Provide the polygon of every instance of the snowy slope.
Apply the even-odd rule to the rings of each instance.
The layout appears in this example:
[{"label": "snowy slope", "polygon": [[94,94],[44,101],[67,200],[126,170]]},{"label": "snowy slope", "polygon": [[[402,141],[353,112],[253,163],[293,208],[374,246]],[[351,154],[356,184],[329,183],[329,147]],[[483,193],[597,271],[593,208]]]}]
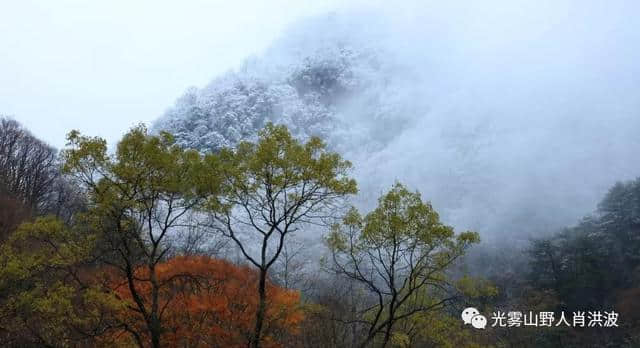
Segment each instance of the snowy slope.
[{"label": "snowy slope", "polygon": [[[389,66],[385,66],[381,59],[386,52],[363,45],[353,37],[353,31],[346,27],[341,33],[337,29],[332,36],[318,37],[312,33],[319,28],[305,22],[304,28],[306,35],[299,32],[276,43],[259,59],[248,59],[240,71],[231,71],[215,79],[204,88],[191,88],[153,125],[156,130],[167,130],[173,133],[181,145],[203,150],[231,146],[242,140],[253,140],[257,131],[267,122],[286,124],[294,135],[303,140],[313,135],[326,139],[333,148],[344,150],[348,147],[364,145],[370,148],[380,148],[390,141],[406,124],[406,120],[393,112],[394,80]],[[316,26],[326,26],[328,18],[322,18]],[[314,40],[313,45],[308,42],[309,38]],[[359,112],[349,112],[355,109]]]},{"label": "snowy slope", "polygon": [[[632,23],[618,21],[619,14],[612,12],[605,17],[597,6],[584,6],[581,2],[567,3],[553,13],[534,7],[526,11],[519,6],[501,3],[500,12],[464,2],[412,9],[400,14],[391,10],[332,14],[304,20],[291,28],[263,54],[247,59],[242,68],[215,78],[206,87],[189,89],[155,124],[153,129],[173,132],[182,145],[203,150],[233,145],[243,139],[253,140],[265,121],[285,124],[301,139],[317,134],[353,163],[360,190],[357,205],[371,209],[379,195],[397,179],[422,192],[449,224],[481,231],[485,240],[525,239],[573,222],[596,207],[597,202],[614,182],[640,176],[640,136],[639,96],[634,92],[640,88],[639,52],[640,42]],[[580,15],[568,19],[561,14],[579,11]]]}]

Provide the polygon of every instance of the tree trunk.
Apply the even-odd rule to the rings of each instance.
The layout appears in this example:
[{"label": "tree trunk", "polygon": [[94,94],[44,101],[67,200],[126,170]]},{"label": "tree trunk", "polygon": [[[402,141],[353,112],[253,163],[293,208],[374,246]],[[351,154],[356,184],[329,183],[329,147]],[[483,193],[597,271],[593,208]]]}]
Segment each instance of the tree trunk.
[{"label": "tree trunk", "polygon": [[159,330],[156,329],[158,328],[154,328],[151,333],[152,347],[155,348],[159,348],[160,346],[160,335]]},{"label": "tree trunk", "polygon": [[162,329],[162,325],[160,321],[159,312],[159,287],[155,271],[155,266],[151,265],[149,268],[150,272],[150,278],[152,285],[152,300],[150,314],[150,322],[149,329],[151,338],[152,348],[160,348],[160,338]]},{"label": "tree trunk", "polygon": [[386,347],[390,339],[391,335],[392,322],[389,322],[385,331],[385,334],[382,346],[384,348]]},{"label": "tree trunk", "polygon": [[387,325],[386,324],[385,334],[382,346],[384,348],[386,347],[391,337],[392,327],[394,322],[395,310],[394,305],[396,296],[394,291],[394,294],[389,309],[389,317]]},{"label": "tree trunk", "polygon": [[260,268],[260,276],[258,288],[259,296],[259,302],[256,317],[256,321],[254,333],[251,345],[252,348],[260,348],[261,333],[265,314],[266,308],[266,270]]}]

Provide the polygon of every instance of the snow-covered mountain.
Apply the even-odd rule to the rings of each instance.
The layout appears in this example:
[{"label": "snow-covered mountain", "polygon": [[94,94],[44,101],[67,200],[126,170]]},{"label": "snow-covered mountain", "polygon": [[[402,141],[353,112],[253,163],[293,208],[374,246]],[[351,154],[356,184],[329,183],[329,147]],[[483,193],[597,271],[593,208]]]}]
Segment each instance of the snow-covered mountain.
[{"label": "snow-covered mountain", "polygon": [[[498,12],[487,11],[484,5],[464,3],[396,10],[347,12],[305,19],[289,29],[261,55],[248,58],[241,68],[214,78],[206,87],[189,89],[152,127],[172,132],[182,145],[203,150],[231,146],[244,139],[253,140],[266,121],[285,124],[301,139],[317,134],[353,163],[360,190],[358,206],[372,208],[376,198],[397,179],[421,191],[442,214],[443,219],[457,227],[478,230],[486,237],[502,240],[506,236],[521,238],[569,224],[591,210],[613,182],[640,176],[640,136],[639,96],[630,92],[640,88],[638,59],[640,42],[631,23],[617,21],[613,12],[604,17],[598,7],[571,1],[552,13],[502,4]],[[580,9],[580,15],[566,19],[562,14]],[[543,16],[546,27],[530,25]]]},{"label": "snow-covered mountain", "polygon": [[[368,47],[354,37],[354,31],[348,27],[340,29],[333,27],[333,35],[318,36],[314,31],[322,32],[320,27],[326,27],[332,21],[339,25],[335,18],[324,17],[300,27],[290,29],[292,35],[276,43],[260,58],[248,58],[241,69],[229,72],[216,78],[204,88],[190,88],[154,125],[154,129],[170,130],[181,145],[204,150],[233,145],[242,140],[254,140],[257,131],[268,121],[287,125],[292,133],[303,140],[313,135],[322,137],[335,149],[345,151],[354,146],[364,146],[371,150],[383,148],[408,122],[395,110],[402,104],[394,102],[399,75],[391,72],[392,67],[383,58],[389,53],[379,48]],[[366,115],[366,121],[360,115]]]}]

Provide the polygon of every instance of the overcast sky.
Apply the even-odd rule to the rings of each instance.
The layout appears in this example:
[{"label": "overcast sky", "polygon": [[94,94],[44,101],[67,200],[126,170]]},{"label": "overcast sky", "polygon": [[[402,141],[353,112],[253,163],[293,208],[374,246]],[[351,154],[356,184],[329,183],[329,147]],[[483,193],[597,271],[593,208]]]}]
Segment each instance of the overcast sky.
[{"label": "overcast sky", "polygon": [[66,133],[74,128],[90,135],[101,135],[113,143],[131,126],[140,122],[149,123],[156,118],[182,94],[188,86],[203,86],[217,74],[239,65],[243,59],[264,49],[291,23],[304,17],[337,9],[339,1],[273,1],[223,1],[206,0],[158,1],[21,0],[3,2],[0,6],[0,114],[9,115],[22,123],[40,138],[57,147],[64,146]]}]

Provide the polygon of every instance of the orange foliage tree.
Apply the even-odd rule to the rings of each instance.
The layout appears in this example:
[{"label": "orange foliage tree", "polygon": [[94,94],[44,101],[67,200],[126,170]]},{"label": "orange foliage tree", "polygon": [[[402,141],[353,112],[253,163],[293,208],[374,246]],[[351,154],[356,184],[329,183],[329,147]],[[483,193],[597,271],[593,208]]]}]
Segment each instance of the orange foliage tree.
[{"label": "orange foliage tree", "polygon": [[[254,322],[259,300],[255,290],[258,279],[258,273],[246,266],[237,266],[226,261],[202,256],[178,256],[157,265],[155,271],[161,286],[158,301],[160,308],[162,326],[162,340],[167,346],[184,347],[246,347],[251,338]],[[266,347],[280,347],[287,338],[297,334],[299,325],[303,319],[298,292],[284,289],[270,282],[267,289],[270,303],[266,315],[266,328],[262,343]],[[127,279],[113,278],[109,281],[111,289],[126,305],[122,306],[117,315],[124,329],[105,339],[111,342],[114,338],[122,344],[148,346],[150,342],[142,315],[136,310]],[[145,267],[139,267],[135,272],[135,290],[144,296],[144,301],[151,302],[151,283],[149,279],[149,270]]]}]

